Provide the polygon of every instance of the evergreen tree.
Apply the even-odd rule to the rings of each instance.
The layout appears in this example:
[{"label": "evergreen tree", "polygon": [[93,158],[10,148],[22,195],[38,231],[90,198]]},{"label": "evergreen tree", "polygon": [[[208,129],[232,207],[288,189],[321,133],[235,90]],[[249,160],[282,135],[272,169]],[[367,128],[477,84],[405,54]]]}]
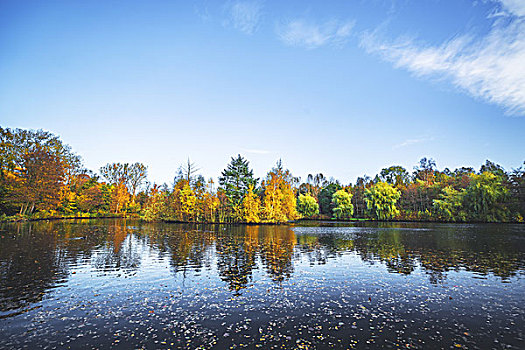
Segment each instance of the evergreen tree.
[{"label": "evergreen tree", "polygon": [[220,188],[222,189],[229,201],[231,208],[239,208],[250,187],[256,187],[258,180],[253,177],[253,172],[249,167],[249,162],[240,155],[236,158],[232,157],[230,162],[220,175],[222,175],[219,179]]},{"label": "evergreen tree", "polygon": [[331,182],[321,189],[318,198],[320,210],[320,214],[332,215],[332,211],[334,207],[332,200],[333,194],[343,187],[337,182]]}]

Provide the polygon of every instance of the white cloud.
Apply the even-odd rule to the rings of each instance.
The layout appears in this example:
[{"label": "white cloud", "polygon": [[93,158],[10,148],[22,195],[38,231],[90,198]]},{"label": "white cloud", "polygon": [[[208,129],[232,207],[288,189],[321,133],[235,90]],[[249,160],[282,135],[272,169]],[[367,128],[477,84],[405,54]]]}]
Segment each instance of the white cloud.
[{"label": "white cloud", "polygon": [[341,22],[333,20],[321,24],[309,22],[302,19],[297,19],[289,22],[285,25],[278,28],[278,36],[284,43],[290,46],[302,47],[312,49],[328,44],[337,45],[343,44],[349,36],[354,25],[353,21]]},{"label": "white cloud", "polygon": [[394,149],[400,148],[416,144],[421,143],[428,141],[430,141],[434,139],[433,137],[424,137],[422,138],[408,139],[399,144],[393,146]]},{"label": "white cloud", "polygon": [[500,2],[504,10],[509,13],[513,15],[520,16],[525,16],[525,1],[523,0],[498,0],[496,1]]},{"label": "white cloud", "polygon": [[263,5],[261,1],[235,1],[226,3],[226,9],[228,13],[228,20],[224,23],[227,25],[232,25],[236,29],[246,34],[252,34],[256,30],[261,18]]},{"label": "white cloud", "polygon": [[377,32],[365,33],[361,39],[361,45],[370,53],[378,54],[384,59],[393,63],[395,67],[406,69],[418,77],[445,79],[450,81],[457,87],[473,96],[504,107],[509,114],[525,114],[525,18],[513,17],[495,21],[489,33],[483,37],[477,39],[468,35],[458,36],[438,46],[422,45],[410,39],[391,41],[382,40]]}]

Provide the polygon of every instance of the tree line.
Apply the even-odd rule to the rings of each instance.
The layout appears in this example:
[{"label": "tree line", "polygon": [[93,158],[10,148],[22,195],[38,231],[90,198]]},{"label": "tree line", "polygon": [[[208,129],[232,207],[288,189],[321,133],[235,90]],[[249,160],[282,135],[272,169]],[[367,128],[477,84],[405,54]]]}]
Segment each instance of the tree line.
[{"label": "tree line", "polygon": [[76,154],[54,134],[40,130],[9,129],[0,127],[0,214],[4,220],[13,219],[64,217],[137,216],[149,221],[169,221],[235,223],[280,223],[301,218],[351,220],[359,219],[467,222],[522,222],[525,215],[525,165],[510,171],[488,160],[478,170],[468,167],[438,170],[433,159],[424,158],[410,171],[400,166],[392,166],[382,169],[374,178],[365,175],[352,184],[345,185],[333,178],[327,178],[321,173],[308,175],[304,182],[292,174],[280,161],[261,179],[255,177],[248,161],[240,155],[232,157],[216,183],[211,178],[206,180],[190,160],[179,167],[172,184],[152,184],[147,179],[147,167],[140,163],[112,163],[102,166],[97,173],[84,168],[80,157]]}]

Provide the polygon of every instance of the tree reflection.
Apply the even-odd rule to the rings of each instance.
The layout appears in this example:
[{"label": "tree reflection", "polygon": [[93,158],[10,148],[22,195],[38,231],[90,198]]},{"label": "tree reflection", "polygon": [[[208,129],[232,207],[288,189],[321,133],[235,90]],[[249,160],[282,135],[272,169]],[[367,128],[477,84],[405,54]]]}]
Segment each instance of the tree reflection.
[{"label": "tree reflection", "polygon": [[174,274],[182,273],[185,277],[187,271],[217,270],[218,275],[232,293],[239,294],[252,282],[255,269],[264,271],[271,280],[279,284],[291,277],[294,272],[294,260],[305,259],[313,265],[324,264],[345,254],[354,254],[368,264],[383,264],[389,272],[409,275],[419,268],[426,272],[431,283],[442,283],[451,271],[465,270],[482,275],[494,274],[504,280],[525,272],[525,249],[522,225],[439,225],[390,223],[386,224],[356,224],[351,227],[334,225],[305,227],[272,226],[155,224],[118,219],[113,220],[88,220],[7,224],[0,226],[0,311],[5,312],[26,307],[41,300],[47,291],[68,279],[73,266],[89,264],[94,270],[104,272],[111,271],[128,272],[137,270],[149,254],[157,255],[162,259],[168,259]]},{"label": "tree reflection", "polygon": [[264,226],[262,229],[263,232],[260,244],[260,250],[261,258],[266,269],[266,270],[273,280],[277,282],[282,282],[284,279],[289,278],[293,271],[293,267],[292,260],[294,252],[294,248],[296,243],[296,237],[294,231],[287,227],[275,226]]},{"label": "tree reflection", "polygon": [[114,219],[106,226],[104,231],[105,235],[105,240],[102,245],[97,247],[96,251],[93,251],[93,265],[97,270],[108,271],[115,271],[130,272],[139,268],[141,260],[141,254],[140,250],[144,243],[140,240],[140,235],[134,236],[131,234],[136,231],[129,227],[127,220],[118,220]]},{"label": "tree reflection", "polygon": [[259,244],[258,238],[259,230],[258,226],[232,226],[229,231],[218,235],[216,244],[217,260],[217,267],[222,280],[227,282],[230,290],[238,294],[240,290],[246,288],[252,277],[252,271],[256,266],[257,248]]},{"label": "tree reflection", "polygon": [[30,304],[41,301],[45,292],[63,280],[67,275],[67,265],[64,260],[64,253],[57,250],[57,236],[52,227],[37,225],[39,230],[34,230],[32,225],[16,224],[11,226],[8,231],[5,227],[1,230],[0,247],[0,311],[6,311],[23,308]]}]

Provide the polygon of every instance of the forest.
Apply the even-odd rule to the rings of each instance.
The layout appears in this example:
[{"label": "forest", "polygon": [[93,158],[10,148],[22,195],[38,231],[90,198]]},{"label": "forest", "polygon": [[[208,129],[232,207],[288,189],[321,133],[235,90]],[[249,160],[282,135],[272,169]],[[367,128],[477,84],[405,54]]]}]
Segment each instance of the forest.
[{"label": "forest", "polygon": [[373,177],[363,175],[353,184],[346,184],[320,173],[308,175],[306,179],[295,177],[279,160],[263,179],[255,178],[249,163],[242,155],[233,156],[222,172],[217,184],[211,178],[207,180],[199,174],[196,165],[189,160],[174,171],[174,179],[172,184],[159,184],[148,182],[148,167],[141,163],[111,163],[104,165],[96,172],[86,169],[80,156],[74,153],[69,145],[63,143],[57,135],[41,130],[8,129],[0,127],[0,221],[11,221],[53,218],[86,217],[134,217],[149,221],[165,221],[215,223],[283,223],[299,219],[335,220],[422,221],[455,222],[523,222],[525,214],[525,162],[518,168],[509,171],[488,159],[478,170],[471,167],[438,170],[433,159],[424,157],[411,171],[396,165],[386,167]]}]

